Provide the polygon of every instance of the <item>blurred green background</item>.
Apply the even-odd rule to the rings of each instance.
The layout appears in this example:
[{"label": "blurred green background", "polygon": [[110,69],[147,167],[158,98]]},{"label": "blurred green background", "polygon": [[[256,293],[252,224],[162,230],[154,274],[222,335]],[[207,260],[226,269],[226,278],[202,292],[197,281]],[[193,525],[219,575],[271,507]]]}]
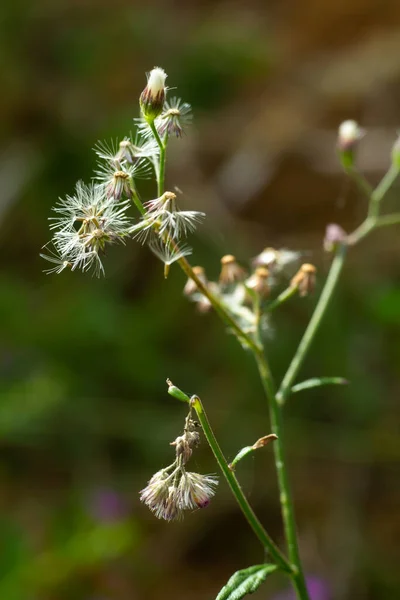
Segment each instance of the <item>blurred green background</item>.
[{"label": "blurred green background", "polygon": [[[57,198],[72,192],[76,179],[90,180],[95,163],[93,147],[97,140],[121,137],[132,128],[146,72],[157,64],[167,70],[169,86],[194,106],[194,124],[183,139],[171,142],[167,172],[168,187],[183,189],[186,205],[208,213],[194,241],[195,263],[205,265],[211,279],[217,277],[220,255],[230,252],[245,262],[267,246],[304,251],[308,261],[318,265],[320,290],[331,259],[321,251],[325,227],[332,220],[350,231],[364,218],[365,203],[340,172],[334,152],[337,125],[345,118],[355,118],[369,131],[360,149],[359,166],[374,184],[386,172],[400,119],[400,6],[397,0],[302,0],[223,2],[64,0],[3,0],[0,9],[0,228],[0,370],[0,600],[111,600],[212,599],[234,570],[263,561],[262,553],[223,482],[209,508],[190,515],[181,523],[158,522],[138,500],[138,493],[153,473],[171,461],[170,443],[182,429],[185,408],[166,394],[166,376],[188,392],[200,394],[227,458],[269,431],[266,408],[254,364],[212,314],[200,315],[181,297],[185,278],[175,268],[165,282],[161,264],[138,243],[111,249],[105,261],[106,279],[99,280],[77,273],[45,276],[39,251],[50,237],[47,218]],[[287,440],[302,554],[308,576],[322,581],[323,590],[312,600],[398,598],[400,593],[398,540],[400,536],[399,503],[400,246],[398,229],[376,233],[351,253],[341,285],[300,376],[341,375],[352,382],[347,388],[313,389],[293,397],[286,410]],[[271,534],[282,543],[282,531],[271,451],[269,447],[237,468],[245,490]],[[268,350],[277,379],[282,376],[315,304],[315,298],[297,299],[275,315]],[[217,470],[205,442],[192,463],[203,474]],[[273,599],[287,584],[275,575],[253,597]],[[394,187],[386,206],[399,206],[399,186]],[[146,183],[141,190],[149,199],[155,191]]]}]

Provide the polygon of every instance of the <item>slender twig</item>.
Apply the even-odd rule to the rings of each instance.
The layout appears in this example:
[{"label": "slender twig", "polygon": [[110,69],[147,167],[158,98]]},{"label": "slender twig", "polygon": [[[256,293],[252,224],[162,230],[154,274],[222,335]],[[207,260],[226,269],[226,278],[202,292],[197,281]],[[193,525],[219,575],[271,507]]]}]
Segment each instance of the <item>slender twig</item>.
[{"label": "slender twig", "polygon": [[158,195],[159,197],[164,193],[165,177],[166,148],[166,144],[162,140],[153,121],[150,123],[150,127],[160,150],[159,170],[157,183],[158,185]]},{"label": "slender twig", "polygon": [[368,214],[369,217],[378,217],[379,214],[380,204],[382,200],[389,190],[393,184],[399,173],[398,167],[393,163],[391,166],[375,189],[371,194],[371,199]]},{"label": "slender twig", "polygon": [[359,172],[355,166],[345,168],[346,173],[354,182],[361,192],[365,195],[369,201],[373,192],[373,188],[363,174]]},{"label": "slender twig", "polygon": [[298,286],[294,285],[287,288],[274,300],[269,303],[266,307],[266,312],[271,312],[277,308],[297,293],[298,293]]},{"label": "slender twig", "polygon": [[297,576],[297,572],[285,557],[268,534],[258,519],[246,498],[235,474],[230,468],[216,439],[209,422],[202,403],[197,396],[192,396],[190,403],[195,410],[198,418],[203,430],[208,443],[231,489],[233,494],[249,524],[259,540],[275,562],[283,571],[291,575],[293,578]]},{"label": "slender twig", "polygon": [[338,248],[330,269],[326,282],[312,316],[295,354],[283,379],[277,394],[277,400],[279,404],[284,404],[296,377],[303,362],[310,346],[318,330],[322,320],[335,289],[343,267],[346,254],[346,245],[342,244]]}]

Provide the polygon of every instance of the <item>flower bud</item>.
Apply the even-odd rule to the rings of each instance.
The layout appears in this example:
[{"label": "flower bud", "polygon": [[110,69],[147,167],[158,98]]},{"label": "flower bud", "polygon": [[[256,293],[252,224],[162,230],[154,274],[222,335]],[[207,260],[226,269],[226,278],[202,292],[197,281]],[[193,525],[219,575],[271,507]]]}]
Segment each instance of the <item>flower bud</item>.
[{"label": "flower bud", "polygon": [[163,69],[156,66],[149,74],[147,84],[140,97],[140,105],[143,116],[147,122],[152,123],[161,113],[163,109],[165,98],[165,82],[167,75]]},{"label": "flower bud", "polygon": [[354,151],[360,139],[365,135],[365,131],[361,128],[359,126],[357,122],[353,120],[346,120],[339,126],[337,143],[337,147],[342,166],[346,169],[351,168],[354,164]]},{"label": "flower bud", "polygon": [[236,258],[232,255],[224,255],[221,260],[221,264],[220,283],[226,285],[241,281],[246,277],[246,271],[237,263]]},{"label": "flower bud", "polygon": [[347,237],[347,235],[343,228],[337,224],[333,223],[327,225],[325,234],[324,243],[323,243],[325,251],[332,252],[336,250],[337,246],[345,241]]},{"label": "flower bud", "polygon": [[269,295],[270,289],[268,284],[269,272],[268,268],[262,267],[258,267],[252,275],[247,279],[245,283],[246,287],[252,290],[257,293],[260,297],[265,298]]},{"label": "flower bud", "polygon": [[290,287],[297,287],[301,297],[308,295],[313,292],[315,288],[316,275],[316,267],[313,265],[308,263],[304,263],[296,274],[292,279],[290,283]]}]

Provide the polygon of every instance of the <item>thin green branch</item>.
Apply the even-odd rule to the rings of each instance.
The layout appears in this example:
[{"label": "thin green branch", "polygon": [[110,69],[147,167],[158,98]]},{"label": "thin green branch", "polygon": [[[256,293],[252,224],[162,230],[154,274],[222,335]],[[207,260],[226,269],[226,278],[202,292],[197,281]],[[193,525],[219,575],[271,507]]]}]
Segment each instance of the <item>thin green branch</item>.
[{"label": "thin green branch", "polygon": [[393,184],[399,173],[399,169],[396,165],[392,164],[391,166],[375,189],[371,194],[371,200],[369,209],[368,214],[369,217],[378,217],[379,213],[380,204],[384,197],[387,193]]},{"label": "thin green branch", "polygon": [[343,267],[346,254],[346,246],[343,244],[339,246],[331,266],[328,277],[313,314],[299,345],[297,350],[281,383],[277,396],[277,400],[279,404],[283,405],[287,397],[290,393],[291,388],[313,340],[318,330],[334,291],[340,276]]},{"label": "thin green branch", "polygon": [[298,286],[294,285],[287,288],[274,300],[269,303],[266,307],[266,312],[271,312],[280,306],[285,302],[295,295],[298,291]]},{"label": "thin green branch", "polygon": [[345,170],[346,174],[352,179],[358,188],[368,200],[370,200],[373,192],[373,188],[363,174],[359,172],[356,167],[352,166],[353,167],[346,167]]},{"label": "thin green branch", "polygon": [[291,389],[291,394],[296,393],[304,390],[327,385],[345,385],[349,383],[346,379],[339,377],[315,377],[317,378],[312,378],[295,385]]},{"label": "thin green branch", "polygon": [[165,180],[165,174],[166,152],[166,144],[162,140],[153,121],[150,123],[150,127],[154,136],[159,147],[160,151],[159,171],[157,180],[158,188],[158,194],[159,198],[164,192]]}]

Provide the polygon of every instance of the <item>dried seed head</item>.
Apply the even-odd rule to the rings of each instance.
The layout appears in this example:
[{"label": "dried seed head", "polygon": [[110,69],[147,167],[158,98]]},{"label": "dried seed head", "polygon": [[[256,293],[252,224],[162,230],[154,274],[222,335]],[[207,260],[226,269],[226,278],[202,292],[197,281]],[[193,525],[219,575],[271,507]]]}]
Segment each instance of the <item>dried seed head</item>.
[{"label": "dried seed head", "polygon": [[178,488],[178,505],[181,510],[189,510],[206,507],[210,502],[211,498],[215,495],[215,491],[218,484],[218,478],[212,475],[203,475],[185,471],[182,476]]},{"label": "dried seed head", "polygon": [[175,441],[170,444],[175,446],[176,454],[177,459],[181,460],[182,464],[186,464],[189,460],[192,454],[192,448],[185,434],[184,435],[177,437]]},{"label": "dried seed head", "polygon": [[236,258],[232,255],[226,255],[221,258],[221,270],[219,279],[220,283],[224,285],[228,285],[234,283],[245,280],[246,275],[246,271],[237,263]]},{"label": "dried seed head", "polygon": [[313,292],[315,288],[316,276],[316,267],[313,265],[308,263],[304,263],[296,274],[292,279],[290,283],[290,287],[298,287],[299,295],[303,297]]},{"label": "dried seed head", "polygon": [[190,104],[181,101],[181,99],[173,97],[170,102],[166,101],[165,103],[163,112],[157,120],[157,128],[160,135],[170,135],[174,134],[177,138],[182,136],[184,126],[190,123],[192,119],[191,108]]},{"label": "dried seed head", "polygon": [[268,268],[262,267],[257,267],[255,271],[245,283],[246,287],[255,291],[260,297],[265,298],[269,295],[270,289],[268,284],[269,272]]},{"label": "dried seed head", "polygon": [[163,69],[156,66],[149,74],[147,84],[140,97],[140,105],[143,116],[148,123],[152,123],[162,112],[165,99],[165,83],[167,75]]}]

